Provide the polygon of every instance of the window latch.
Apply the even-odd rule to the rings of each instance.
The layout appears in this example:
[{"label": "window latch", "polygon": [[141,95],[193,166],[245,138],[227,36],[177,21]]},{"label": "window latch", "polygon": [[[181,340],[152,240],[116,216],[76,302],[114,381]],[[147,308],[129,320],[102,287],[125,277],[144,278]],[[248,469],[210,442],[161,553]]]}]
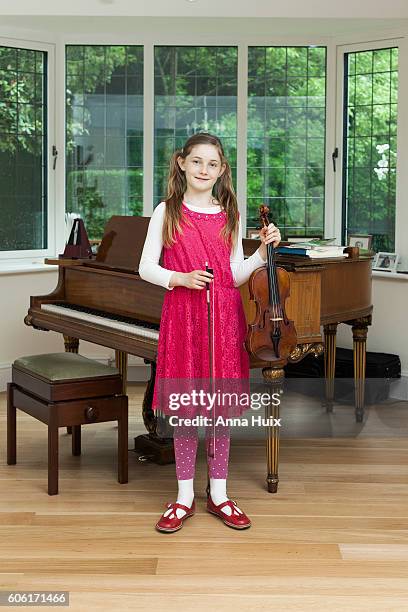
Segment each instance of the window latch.
[{"label": "window latch", "polygon": [[55,145],[52,146],[53,165],[53,170],[57,169],[56,168],[56,164],[58,155],[58,151]]},{"label": "window latch", "polygon": [[336,147],[333,152],[332,154],[333,170],[335,173],[336,171],[336,159],[338,158],[339,150],[338,152],[338,147]]}]

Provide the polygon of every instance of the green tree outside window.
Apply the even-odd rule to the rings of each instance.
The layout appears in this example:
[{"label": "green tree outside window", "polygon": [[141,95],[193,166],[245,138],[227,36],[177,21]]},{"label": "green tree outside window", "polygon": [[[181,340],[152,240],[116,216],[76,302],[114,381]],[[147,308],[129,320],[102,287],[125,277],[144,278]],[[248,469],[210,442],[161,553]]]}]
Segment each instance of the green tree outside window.
[{"label": "green tree outside window", "polygon": [[315,236],[324,233],[325,138],[326,120],[325,115],[326,93],[326,47],[305,47],[249,47],[248,56],[248,135],[247,158],[247,228],[259,226],[259,205],[264,202],[270,207],[272,220],[280,227],[284,238],[290,235]]},{"label": "green tree outside window", "polygon": [[346,120],[344,128],[344,187],[343,194],[344,216],[344,234],[373,234],[372,248],[376,251],[394,252],[395,246],[395,228],[397,133],[398,63],[398,47],[348,53],[345,56],[345,86],[344,103],[346,111]]},{"label": "green tree outside window", "polygon": [[125,46],[67,45],[66,50],[66,211],[78,213],[84,220],[90,239],[101,239],[107,220],[113,215],[143,215],[143,46]]},{"label": "green tree outside window", "polygon": [[188,137],[199,131],[214,133],[221,138],[225,153],[231,164],[233,180],[236,188],[237,106],[237,64],[238,58],[237,47],[156,46],[154,52],[155,105],[154,110],[154,202],[156,206],[165,197],[170,157],[175,149],[182,146]]},{"label": "green tree outside window", "polygon": [[1,214],[0,235],[0,251],[38,250],[47,248],[47,164],[46,160],[47,142],[46,115],[47,53],[40,51],[0,46],[0,210]]}]

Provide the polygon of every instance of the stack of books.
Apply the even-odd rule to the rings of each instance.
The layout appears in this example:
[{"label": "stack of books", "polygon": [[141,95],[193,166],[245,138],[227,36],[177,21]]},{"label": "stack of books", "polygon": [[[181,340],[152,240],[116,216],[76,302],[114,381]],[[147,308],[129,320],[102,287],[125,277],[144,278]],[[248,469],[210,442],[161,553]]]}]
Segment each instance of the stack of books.
[{"label": "stack of books", "polygon": [[[292,243],[286,246],[280,246],[276,249],[278,254],[287,255],[291,255],[299,257],[308,257],[313,259],[324,258],[344,258],[348,257],[348,253],[343,252],[345,247],[336,245],[328,244],[323,240],[321,241],[310,241]],[[331,243],[331,240],[326,241]]]}]

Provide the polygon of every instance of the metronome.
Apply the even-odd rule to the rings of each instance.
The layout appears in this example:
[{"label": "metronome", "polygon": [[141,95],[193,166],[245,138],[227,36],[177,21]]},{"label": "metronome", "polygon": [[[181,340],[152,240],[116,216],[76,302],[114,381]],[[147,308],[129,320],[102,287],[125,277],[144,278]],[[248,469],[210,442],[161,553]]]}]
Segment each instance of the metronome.
[{"label": "metronome", "polygon": [[83,219],[79,218],[75,218],[73,224],[68,241],[65,247],[64,253],[59,255],[59,258],[79,259],[80,258],[92,258],[93,255],[91,247],[87,234]]}]

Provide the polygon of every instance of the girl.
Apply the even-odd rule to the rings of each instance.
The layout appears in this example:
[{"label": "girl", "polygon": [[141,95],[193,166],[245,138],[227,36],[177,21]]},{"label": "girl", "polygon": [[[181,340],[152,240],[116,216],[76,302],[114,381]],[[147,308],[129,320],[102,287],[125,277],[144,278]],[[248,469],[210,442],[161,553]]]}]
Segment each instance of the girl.
[{"label": "girl", "polygon": [[[143,279],[167,288],[163,303],[158,345],[157,366],[152,406],[167,415],[176,414],[169,400],[171,390],[198,389],[194,382],[208,380],[211,374],[217,381],[231,382],[236,390],[249,382],[249,358],[244,345],[247,327],[240,293],[238,286],[246,282],[255,269],[267,263],[267,243],[280,244],[280,231],[272,224],[260,231],[261,245],[253,255],[244,260],[242,244],[242,226],[232,182],[231,170],[218,137],[207,133],[196,133],[187,140],[182,149],[176,150],[171,158],[166,200],[157,205],[151,217],[139,266],[139,274]],[[176,502],[167,504],[167,509],[156,524],[158,531],[171,532],[181,529],[183,520],[195,513],[194,490],[195,461],[198,442],[197,428],[181,423],[183,416],[209,415],[208,406],[185,406],[177,406],[177,417],[181,420],[174,428],[174,446],[178,494]],[[217,427],[217,439],[210,437],[215,424],[210,422],[211,427],[206,427],[206,448],[210,484],[207,488],[207,510],[219,517],[230,527],[241,529],[251,526],[249,518],[226,493],[230,436],[228,427]],[[212,348],[208,333],[206,286],[210,288],[213,323]],[[213,354],[213,371],[210,375],[210,349]],[[163,267],[158,264],[163,249]],[[206,261],[213,273],[205,271]],[[235,414],[240,414],[240,409],[235,405]]]}]

